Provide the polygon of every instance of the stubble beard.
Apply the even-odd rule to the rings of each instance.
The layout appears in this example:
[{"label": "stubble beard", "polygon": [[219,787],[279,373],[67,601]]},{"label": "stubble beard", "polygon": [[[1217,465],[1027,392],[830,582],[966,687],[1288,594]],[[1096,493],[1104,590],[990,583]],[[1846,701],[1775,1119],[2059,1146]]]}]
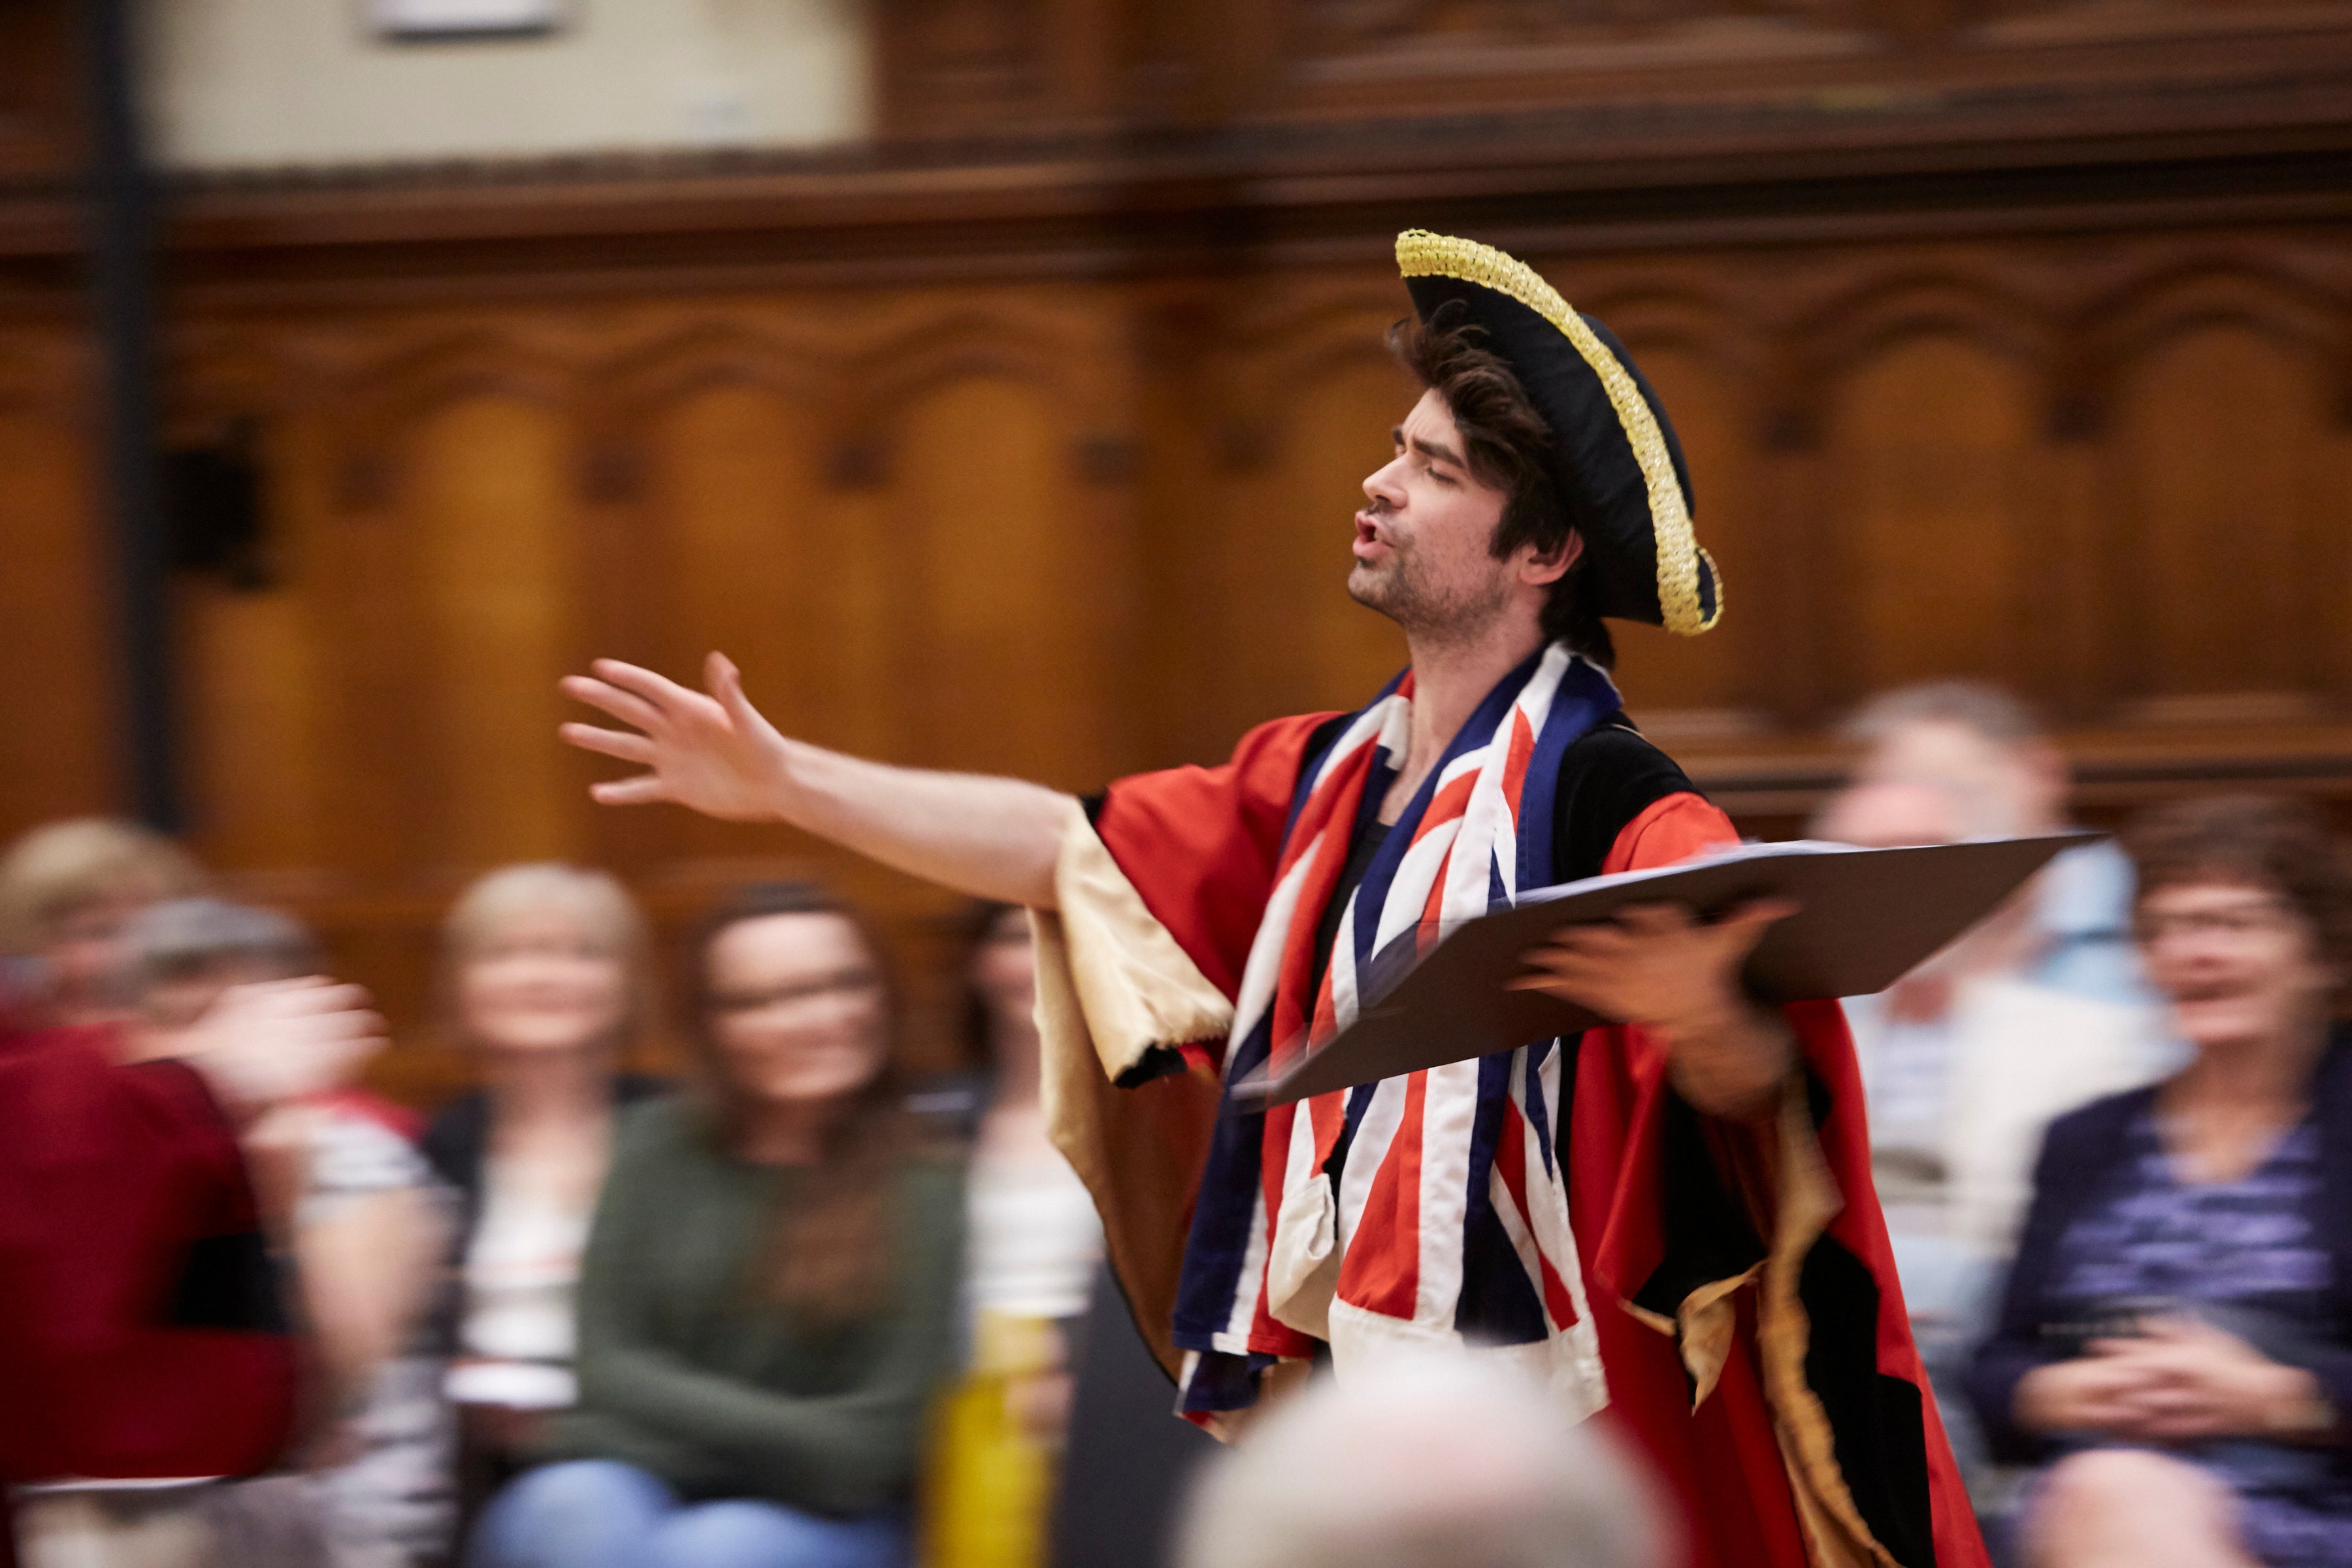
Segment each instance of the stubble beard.
[{"label": "stubble beard", "polygon": [[1498,578],[1473,588],[1449,593],[1432,586],[1414,567],[1412,558],[1400,551],[1393,554],[1385,570],[1360,561],[1349,570],[1347,590],[1355,601],[1391,619],[1416,646],[1433,647],[1474,640],[1503,613],[1508,599],[1507,585]]}]

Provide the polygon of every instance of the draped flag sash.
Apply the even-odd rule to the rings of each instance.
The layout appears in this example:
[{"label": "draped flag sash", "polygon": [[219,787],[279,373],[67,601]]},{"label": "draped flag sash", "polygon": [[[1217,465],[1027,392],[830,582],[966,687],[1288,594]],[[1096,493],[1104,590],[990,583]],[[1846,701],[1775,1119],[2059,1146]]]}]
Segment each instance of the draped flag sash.
[{"label": "draped flag sash", "polygon": [[[1608,1399],[1555,1144],[1563,1051],[1547,1041],[1261,1111],[1224,1101],[1201,1186],[1179,1290],[1174,1340],[1188,1352],[1181,1408],[1197,1416],[1252,1403],[1256,1373],[1277,1359],[1307,1357],[1325,1340],[1338,1369],[1385,1347],[1466,1343],[1503,1348],[1535,1363],[1579,1415]],[[1407,670],[1302,769],[1268,901],[1243,973],[1224,1068],[1226,1084],[1330,1039],[1444,932],[1551,880],[1554,797],[1562,752],[1621,706],[1606,673],[1556,644],[1516,668],[1481,704],[1388,833],[1342,912],[1332,951],[1317,981],[1316,937],[1359,835],[1371,826],[1407,752],[1414,682]]]}]

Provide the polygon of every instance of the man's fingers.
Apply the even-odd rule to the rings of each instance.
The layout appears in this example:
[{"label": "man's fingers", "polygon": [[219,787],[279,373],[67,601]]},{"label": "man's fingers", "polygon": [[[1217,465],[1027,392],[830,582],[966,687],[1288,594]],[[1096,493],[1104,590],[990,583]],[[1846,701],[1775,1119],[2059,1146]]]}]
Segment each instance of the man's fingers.
[{"label": "man's fingers", "polygon": [[593,675],[608,684],[635,696],[665,713],[676,710],[698,694],[689,689],[651,670],[616,660],[597,658],[591,667]]},{"label": "man's fingers", "polygon": [[559,737],[575,747],[646,766],[654,764],[656,754],[655,743],[644,734],[612,731],[577,722],[567,722],[559,727]]},{"label": "man's fingers", "polygon": [[705,686],[720,705],[740,732],[750,733],[760,720],[743,690],[740,669],[722,653],[714,650],[705,659]]},{"label": "man's fingers", "polygon": [[656,728],[664,716],[652,703],[628,691],[593,677],[569,676],[558,683],[563,694],[641,730],[649,731]]},{"label": "man's fingers", "polygon": [[1615,911],[1614,923],[1624,930],[1638,934],[1668,934],[1686,930],[1693,924],[1693,915],[1688,907],[1677,902],[1652,902],[1622,906]]},{"label": "man's fingers", "polygon": [[593,799],[601,805],[622,805],[660,803],[669,798],[666,786],[656,775],[642,774],[621,780],[601,782],[591,785],[590,793]]}]

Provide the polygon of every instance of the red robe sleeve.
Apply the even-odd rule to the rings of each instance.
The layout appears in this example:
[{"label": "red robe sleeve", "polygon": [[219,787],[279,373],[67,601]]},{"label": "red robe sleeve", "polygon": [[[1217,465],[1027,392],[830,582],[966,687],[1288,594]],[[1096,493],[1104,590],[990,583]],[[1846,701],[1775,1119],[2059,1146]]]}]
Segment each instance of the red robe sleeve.
[{"label": "red robe sleeve", "polygon": [[265,1469],[289,1437],[296,1410],[296,1360],[289,1334],[233,1326],[184,1326],[217,1319],[196,1280],[205,1258],[249,1253],[259,1242],[259,1220],[235,1135],[196,1073],[175,1062],[118,1068],[88,1035],[52,1031],[0,1054],[0,1479],[236,1475]]},{"label": "red robe sleeve", "polygon": [[[1663,1043],[1638,1026],[1589,1031],[1579,1054],[1570,1120],[1570,1194],[1613,1400],[1609,1416],[1647,1453],[1683,1503],[1695,1563],[1718,1568],[1844,1562],[1980,1568],[1988,1560],[1914,1346],[1871,1176],[1859,1075],[1841,1008],[1832,1001],[1784,1009],[1801,1052],[1801,1073],[1780,1128],[1733,1127],[1697,1114],[1670,1089]],[[1659,799],[1622,830],[1603,867],[1607,873],[1669,865],[1738,839],[1727,816],[1695,793]]]},{"label": "red robe sleeve", "polygon": [[1171,933],[1206,979],[1233,999],[1268,899],[1293,798],[1312,738],[1335,714],[1323,713],[1274,720],[1245,733],[1227,763],[1213,767],[1190,766],[1124,778],[1109,786],[1093,817],[1096,832],[1155,919]]}]

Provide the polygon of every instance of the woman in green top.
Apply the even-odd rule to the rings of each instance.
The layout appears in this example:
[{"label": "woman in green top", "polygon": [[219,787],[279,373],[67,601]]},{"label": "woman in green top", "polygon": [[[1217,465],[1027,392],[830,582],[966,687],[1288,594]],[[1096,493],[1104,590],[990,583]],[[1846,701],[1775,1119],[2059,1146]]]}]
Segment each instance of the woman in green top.
[{"label": "woman in green top", "polygon": [[908,1558],[908,1518],[926,1405],[951,1358],[960,1266],[961,1188],[953,1167],[913,1150],[889,1067],[892,1007],[881,953],[856,913],[813,886],[753,888],[706,925],[694,966],[705,1090],[633,1108],[622,1122],[579,1283],[581,1403],[554,1426],[544,1466],[517,1479],[486,1509],[467,1556],[474,1568],[886,1568]]}]

